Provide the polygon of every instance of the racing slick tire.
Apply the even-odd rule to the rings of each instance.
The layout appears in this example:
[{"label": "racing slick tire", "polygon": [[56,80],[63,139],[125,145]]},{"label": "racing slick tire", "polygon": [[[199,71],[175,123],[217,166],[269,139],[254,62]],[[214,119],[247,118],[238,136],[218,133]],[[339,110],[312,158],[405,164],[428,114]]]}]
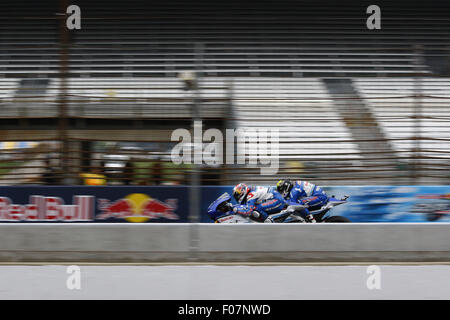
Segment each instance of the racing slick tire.
[{"label": "racing slick tire", "polygon": [[332,216],[327,218],[323,221],[326,223],[334,222],[335,223],[348,223],[352,222],[347,218],[342,216]]}]

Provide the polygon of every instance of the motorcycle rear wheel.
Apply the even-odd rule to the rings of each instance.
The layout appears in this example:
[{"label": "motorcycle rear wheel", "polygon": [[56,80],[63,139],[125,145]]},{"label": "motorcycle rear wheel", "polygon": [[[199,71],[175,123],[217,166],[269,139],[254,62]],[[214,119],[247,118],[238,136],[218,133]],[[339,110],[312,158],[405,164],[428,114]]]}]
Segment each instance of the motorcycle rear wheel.
[{"label": "motorcycle rear wheel", "polygon": [[338,223],[348,223],[352,222],[347,218],[342,216],[332,216],[327,218],[323,221],[326,223],[331,223],[329,222]]}]

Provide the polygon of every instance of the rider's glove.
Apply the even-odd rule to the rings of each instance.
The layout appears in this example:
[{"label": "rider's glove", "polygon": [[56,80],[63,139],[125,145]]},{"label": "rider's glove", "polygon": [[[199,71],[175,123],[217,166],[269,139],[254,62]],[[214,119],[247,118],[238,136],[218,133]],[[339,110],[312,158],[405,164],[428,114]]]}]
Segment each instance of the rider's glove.
[{"label": "rider's glove", "polygon": [[236,211],[236,207],[235,209],[234,207],[231,203],[227,203],[226,205],[226,209],[227,207],[228,211],[234,212]]}]

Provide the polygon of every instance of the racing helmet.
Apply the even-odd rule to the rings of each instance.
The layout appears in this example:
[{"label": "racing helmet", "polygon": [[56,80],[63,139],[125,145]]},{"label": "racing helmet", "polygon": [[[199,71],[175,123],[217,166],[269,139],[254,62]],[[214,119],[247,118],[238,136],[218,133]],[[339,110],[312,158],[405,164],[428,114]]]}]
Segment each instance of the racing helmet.
[{"label": "racing helmet", "polygon": [[279,180],[276,186],[278,192],[285,198],[288,196],[292,189],[294,185],[293,182],[288,179],[284,180]]},{"label": "racing helmet", "polygon": [[247,196],[250,191],[250,189],[247,185],[243,183],[240,183],[234,187],[232,195],[235,200],[240,204],[241,204],[246,201],[245,200]]}]

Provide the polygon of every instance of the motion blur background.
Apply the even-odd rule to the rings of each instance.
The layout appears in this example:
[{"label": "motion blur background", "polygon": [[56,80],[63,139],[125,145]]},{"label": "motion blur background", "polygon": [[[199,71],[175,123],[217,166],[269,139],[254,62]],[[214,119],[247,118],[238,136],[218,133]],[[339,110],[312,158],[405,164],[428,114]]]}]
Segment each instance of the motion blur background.
[{"label": "motion blur background", "polygon": [[[450,1],[380,1],[282,0],[276,1],[98,0],[0,0],[0,227],[0,298],[221,299],[283,299],[448,298],[450,287],[445,285],[450,266],[382,266],[382,290],[371,290],[367,284],[368,270],[360,266],[279,266],[283,263],[415,263],[448,264],[450,256]],[[213,224],[206,212],[211,202],[238,182],[273,186],[279,178],[308,180],[323,187],[329,195],[351,195],[347,203],[331,210],[350,219],[354,223],[278,224]],[[169,155],[178,141],[170,141],[175,129],[193,130],[195,121],[202,121],[203,129],[245,129],[279,130],[279,173],[262,176],[260,163],[250,164],[260,146],[252,140],[246,164],[175,164]],[[68,290],[66,268],[47,264],[87,264],[81,267],[82,290]],[[66,24],[69,4],[81,8],[81,29],[69,30]],[[368,6],[377,4],[381,10],[381,29],[367,29]],[[131,264],[170,264],[158,266],[115,266],[94,264],[123,262]],[[201,150],[197,144],[186,142],[186,149]],[[231,263],[239,266],[213,266],[207,264]],[[241,266],[271,262],[272,266]],[[196,263],[204,265],[170,266],[181,263]],[[16,266],[29,263],[40,266]]]},{"label": "motion blur background", "polygon": [[[272,185],[278,177],[303,178],[324,185],[353,185],[382,184],[386,185],[423,184],[445,185],[449,183],[450,133],[450,26],[448,1],[414,2],[399,1],[370,3],[361,1],[334,2],[330,1],[135,1],[30,1],[2,0],[0,6],[0,185],[48,184],[91,184],[130,185],[191,184],[194,165],[176,165],[169,159],[174,143],[170,134],[177,128],[191,129],[194,118],[202,120],[204,128],[257,128],[278,129],[280,133],[280,169],[277,175],[262,176],[258,167],[253,165],[198,166],[198,181],[205,185],[232,185],[240,181]],[[381,30],[368,30],[366,7],[377,3],[381,8]],[[81,30],[68,30],[66,8],[73,3],[81,8]],[[179,76],[190,71],[198,84],[190,85]]]}]

